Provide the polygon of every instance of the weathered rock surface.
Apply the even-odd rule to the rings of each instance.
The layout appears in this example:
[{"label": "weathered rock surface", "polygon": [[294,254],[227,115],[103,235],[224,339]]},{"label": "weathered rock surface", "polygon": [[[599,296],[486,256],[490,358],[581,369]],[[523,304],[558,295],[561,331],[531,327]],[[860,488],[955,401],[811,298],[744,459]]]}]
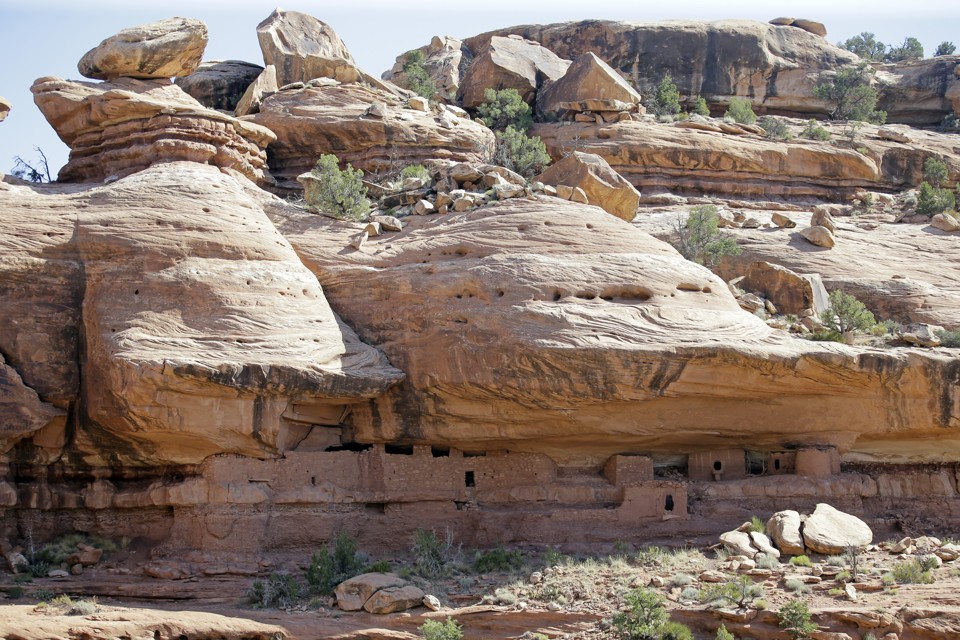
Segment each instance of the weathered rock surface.
[{"label": "weathered rock surface", "polygon": [[611,168],[607,162],[599,156],[575,151],[554,163],[535,179],[547,185],[566,185],[583,189],[589,203],[600,207],[609,213],[628,222],[632,221],[636,214],[640,196],[639,192],[628,182]]},{"label": "weathered rock surface", "polygon": [[[344,611],[359,611],[376,592],[385,589],[404,586],[407,582],[393,573],[366,573],[348,579],[340,583],[335,590],[335,595],[337,599],[337,606]],[[421,590],[420,601],[424,597]]]},{"label": "weathered rock surface", "polygon": [[[902,444],[937,432],[941,451],[956,450],[958,441],[946,442],[941,425],[960,421],[948,357],[914,350],[860,352],[840,345],[797,341],[740,309],[723,280],[680,258],[672,248],[596,208],[545,197],[513,200],[441,218],[410,217],[402,234],[370,238],[362,251],[342,253],[346,232],[332,222],[284,208],[272,209],[275,222],[320,279],[332,303],[367,340],[381,347],[409,378],[366,412],[354,411],[355,436],[362,442],[407,441],[478,451],[494,448],[543,452],[564,461],[575,449],[578,460],[633,449],[647,451],[697,450],[741,441],[760,448],[802,441],[848,448],[882,442]],[[812,401],[829,420],[808,420]],[[434,304],[424,305],[420,292],[431,290]],[[630,371],[631,385],[622,385],[621,371]]]},{"label": "weathered rock surface", "polygon": [[204,107],[179,87],[162,80],[141,80],[121,78],[109,83],[91,83],[44,77],[38,79],[31,88],[36,104],[59,136],[71,149],[69,163],[59,172],[59,180],[67,182],[101,181],[111,176],[125,176],[159,162],[181,160],[203,163],[235,171],[255,182],[268,183],[272,181],[266,169],[266,146],[276,138],[269,130]]},{"label": "weathered rock surface", "polygon": [[805,228],[800,231],[799,235],[815,246],[829,249],[834,247],[836,243],[836,239],[833,233],[826,227],[817,225]]},{"label": "weathered rock surface", "polygon": [[193,73],[200,63],[208,38],[206,26],[198,19],[172,18],[148,24],[127,28],[106,39],[83,56],[78,64],[79,73],[88,78],[110,80],[122,77],[156,79],[184,76]]},{"label": "weathered rock surface", "polygon": [[370,613],[377,614],[387,614],[421,606],[425,595],[421,589],[413,585],[408,585],[397,587],[389,587],[376,591],[365,603],[363,609]]},{"label": "weathered rock surface", "polygon": [[[360,84],[348,84],[281,91],[265,99],[252,121],[274,132],[278,139],[270,147],[271,170],[277,178],[292,181],[300,174],[312,168],[320,155],[330,153],[360,169],[374,172],[437,159],[476,163],[485,162],[494,145],[493,133],[484,126],[463,118],[443,119],[442,115],[406,108],[405,102],[385,92]],[[367,115],[372,104],[380,104],[384,114],[382,118]]]},{"label": "weathered rock surface", "polygon": [[259,65],[236,60],[202,62],[193,73],[176,79],[175,83],[205,107],[216,110],[233,111],[249,86],[255,81],[264,69]]},{"label": "weathered rock surface", "polygon": [[[320,286],[260,208],[274,199],[214,167],[193,163],[164,163],[104,186],[0,187],[3,301],[0,314],[7,321],[0,333],[0,351],[9,355],[3,389],[30,396],[31,390],[17,387],[12,367],[43,401],[84,406],[70,445],[73,459],[129,465],[192,464],[221,451],[267,458],[297,444],[315,424],[338,425],[347,405],[378,395],[402,376],[375,350],[365,345],[331,312]],[[2,450],[25,435],[23,425],[40,426],[43,419],[57,423],[57,412],[33,400],[22,405],[33,412],[16,433],[4,424]],[[63,419],[57,433],[34,432],[35,445],[63,446]],[[24,323],[15,317],[31,306],[37,311]]]},{"label": "weathered rock surface", "polygon": [[960,77],[954,73],[960,63],[960,56],[941,56],[903,63],[880,65],[877,74],[879,97],[878,108],[887,111],[887,121],[921,126],[938,125],[947,114],[960,113]]},{"label": "weathered rock surface", "polygon": [[960,220],[950,215],[940,213],[933,216],[931,220],[931,226],[946,232],[953,232],[960,231]]},{"label": "weathered rock surface", "polygon": [[7,453],[17,442],[49,426],[62,428],[66,416],[66,412],[40,399],[36,391],[25,384],[16,370],[5,362],[0,355],[0,455]]},{"label": "weathered rock surface", "polygon": [[811,309],[818,313],[826,309],[825,301],[828,296],[819,278],[801,275],[779,265],[764,261],[755,261],[750,263],[739,286],[746,291],[761,293],[764,297],[772,302],[780,313],[787,314],[800,315],[804,310]]},{"label": "weathered rock surface", "polygon": [[0,122],[5,120],[12,107],[11,103],[0,95]]},{"label": "weathered rock surface", "polygon": [[248,86],[235,107],[235,115],[240,116],[253,114],[259,112],[263,99],[279,91],[276,69],[273,65],[268,65]]},{"label": "weathered rock surface", "polygon": [[867,155],[825,142],[805,141],[775,141],[755,135],[734,135],[650,122],[623,121],[604,125],[565,122],[535,125],[531,134],[541,137],[553,158],[558,159],[573,149],[601,156],[620,174],[641,191],[667,190],[672,193],[711,194],[764,198],[817,198],[832,201],[855,198],[860,189],[899,191],[915,186],[922,180],[922,166],[927,157],[936,154],[946,158],[952,175],[960,172],[960,166],[949,135],[918,131],[914,145],[903,145],[873,136],[874,126],[865,127],[864,135],[858,142]]},{"label": "weathered rock surface", "polygon": [[[455,99],[460,83],[460,78],[472,60],[472,53],[463,47],[461,40],[448,36],[441,37],[435,36],[429,44],[418,48],[425,58],[424,68],[438,91],[446,98],[451,100]],[[405,86],[406,74],[403,69],[407,61],[407,52],[398,56],[392,69],[383,73],[381,78]]]},{"label": "weathered rock surface", "polygon": [[561,78],[547,85],[538,96],[537,101],[539,109],[546,114],[558,111],[562,102],[575,102],[589,100],[614,100],[630,104],[640,104],[641,96],[625,81],[621,75],[592,52],[587,52],[576,58]]},{"label": "weathered rock surface", "polygon": [[873,539],[872,531],[863,521],[856,517],[842,512],[825,503],[818,503],[814,512],[804,520],[802,532],[805,546],[814,552],[827,555],[844,553],[848,547],[862,548],[870,544]]},{"label": "weathered rock surface", "polygon": [[307,82],[316,78],[331,78],[341,82],[356,82],[361,78],[361,74],[346,46],[330,26],[311,16],[298,12],[277,9],[257,26],[257,34],[266,65],[276,66],[278,83],[282,86],[296,82]]},{"label": "weathered rock surface", "polygon": [[782,554],[793,555],[800,555],[805,553],[804,541],[801,532],[801,518],[798,512],[791,510],[785,510],[776,513],[767,521],[766,530]]},{"label": "weathered rock surface", "polygon": [[486,89],[516,89],[525,101],[532,102],[543,79],[556,80],[563,76],[570,64],[569,60],[562,59],[540,44],[514,36],[501,37],[495,36],[488,39],[480,49],[473,49],[475,56],[462,79],[458,95],[461,105],[466,108],[475,108],[485,101],[484,93]]}]

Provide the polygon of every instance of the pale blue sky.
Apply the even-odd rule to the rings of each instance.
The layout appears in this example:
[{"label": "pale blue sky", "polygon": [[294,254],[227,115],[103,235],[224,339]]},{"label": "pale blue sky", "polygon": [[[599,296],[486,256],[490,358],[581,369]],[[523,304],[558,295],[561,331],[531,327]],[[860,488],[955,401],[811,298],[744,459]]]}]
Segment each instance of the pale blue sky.
[{"label": "pale blue sky", "polygon": [[[280,6],[310,14],[330,24],[343,39],[360,66],[376,76],[391,66],[397,54],[428,42],[433,35],[466,37],[497,28],[521,24],[538,24],[591,18],[632,20],[745,18],[765,21],[780,16],[804,17],[825,23],[831,43],[865,31],[874,32],[883,43],[899,43],[908,35],[919,38],[929,56],[940,41],[949,40],[960,45],[957,17],[944,0],[913,0],[909,2],[850,2],[813,0],[780,2],[745,0],[668,2],[556,0],[546,2],[495,0],[465,3],[454,0],[367,0],[335,3],[298,1]],[[13,103],[13,111],[0,126],[0,172],[9,172],[14,154],[32,158],[34,144],[44,149],[55,173],[66,161],[68,151],[33,104],[29,87],[38,76],[53,76],[81,79],[75,65],[85,52],[120,29],[173,16],[199,18],[207,24],[211,38],[203,59],[238,59],[263,64],[254,28],[276,7],[276,3],[253,0],[169,0],[162,2],[127,0],[0,0],[0,57],[5,63],[0,79],[0,94]]]}]

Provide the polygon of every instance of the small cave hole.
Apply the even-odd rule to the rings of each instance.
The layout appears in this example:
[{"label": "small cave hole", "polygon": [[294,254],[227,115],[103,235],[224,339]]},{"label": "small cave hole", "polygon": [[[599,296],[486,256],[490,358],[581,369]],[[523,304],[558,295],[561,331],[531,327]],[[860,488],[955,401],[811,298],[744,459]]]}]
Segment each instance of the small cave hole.
[{"label": "small cave hole", "polygon": [[465,487],[475,487],[475,475],[474,471],[465,471]]},{"label": "small cave hole", "polygon": [[365,503],[364,507],[365,511],[369,513],[380,514],[385,514],[385,503]]},{"label": "small cave hole", "polygon": [[722,469],[722,462],[718,460],[715,460],[713,464],[713,469],[716,471],[721,471]]},{"label": "small cave hole", "polygon": [[134,294],[135,295],[139,295],[139,289],[135,289]]},{"label": "small cave hole", "polygon": [[203,207],[202,210],[205,213],[210,213],[211,211],[212,210],[208,207]]},{"label": "small cave hole", "polygon": [[665,500],[665,508],[664,506],[666,512],[672,512],[674,509],[674,500],[672,494],[667,494]]},{"label": "small cave hole", "polygon": [[780,470],[781,468],[781,462],[779,458],[778,458],[774,460],[774,469],[776,470]]},{"label": "small cave hole", "polygon": [[432,457],[449,457],[450,453],[449,448],[431,447],[431,451]]},{"label": "small cave hole", "polygon": [[316,476],[311,476],[311,480],[310,478],[311,484],[312,486],[316,486]]},{"label": "small cave hole", "polygon": [[562,296],[561,292],[559,291],[555,291],[552,298],[554,302],[561,300]]},{"label": "small cave hole", "polygon": [[505,295],[505,291],[503,290],[497,290],[496,294],[498,298],[499,297],[503,297]]},{"label": "small cave hole", "polygon": [[708,286],[706,286],[702,288],[702,292],[707,294],[712,293],[712,289]]},{"label": "small cave hole", "polygon": [[585,224],[586,228],[591,230],[594,229],[594,225],[589,223]]},{"label": "small cave hole", "polygon": [[590,292],[579,292],[575,294],[576,298],[587,300],[593,300],[597,298],[597,294]]},{"label": "small cave hole", "polygon": [[385,447],[385,453],[389,454],[398,455],[413,455],[413,445],[398,445],[386,444]]}]

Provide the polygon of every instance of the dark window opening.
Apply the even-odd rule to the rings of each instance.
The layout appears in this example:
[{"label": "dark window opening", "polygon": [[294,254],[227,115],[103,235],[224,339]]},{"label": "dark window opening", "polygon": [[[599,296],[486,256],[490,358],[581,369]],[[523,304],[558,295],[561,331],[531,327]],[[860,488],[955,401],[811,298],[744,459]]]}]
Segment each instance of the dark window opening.
[{"label": "dark window opening", "polygon": [[413,455],[413,445],[394,445],[388,444],[384,446],[386,454],[401,455]]},{"label": "dark window opening", "polygon": [[365,511],[372,513],[381,514],[385,514],[385,503],[365,503],[364,507]]},{"label": "dark window opening", "polygon": [[344,451],[361,452],[370,450],[373,445],[367,445],[351,442],[325,448],[325,452],[333,452]]},{"label": "dark window opening", "polygon": [[474,471],[465,471],[465,487],[475,487],[475,476]]},{"label": "dark window opening", "polygon": [[718,460],[713,463],[713,470],[718,471],[722,470],[722,462]]},{"label": "dark window opening", "polygon": [[466,502],[455,501],[455,506],[458,511],[463,510],[466,508],[467,504]]},{"label": "dark window opening", "polygon": [[464,458],[483,457],[487,456],[485,452],[464,452],[463,455]]},{"label": "dark window opening", "polygon": [[668,494],[665,499],[665,511],[670,512],[674,511],[674,500],[672,495]]},{"label": "dark window opening", "polygon": [[778,458],[774,460],[774,466],[775,470],[780,470],[781,468],[781,462],[779,458]]},{"label": "dark window opening", "polygon": [[311,485],[316,486],[316,478],[315,476],[311,476]]},{"label": "dark window opening", "polygon": [[433,457],[449,457],[450,453],[450,449],[446,448],[431,447],[431,452]]}]

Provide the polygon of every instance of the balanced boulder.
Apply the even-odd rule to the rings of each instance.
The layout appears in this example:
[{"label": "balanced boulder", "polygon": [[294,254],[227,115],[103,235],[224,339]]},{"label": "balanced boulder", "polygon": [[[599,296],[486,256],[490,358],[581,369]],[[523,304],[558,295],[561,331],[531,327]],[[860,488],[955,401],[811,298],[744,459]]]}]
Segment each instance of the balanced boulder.
[{"label": "balanced boulder", "polygon": [[640,104],[641,95],[625,81],[620,74],[592,52],[587,52],[576,59],[561,78],[545,87],[538,101],[541,110],[547,113],[559,111],[561,103],[594,100],[614,100],[629,104]]},{"label": "balanced boulder", "polygon": [[266,65],[275,65],[277,72],[277,79],[281,87],[296,82],[307,82],[316,78],[326,77],[342,82],[357,82],[361,77],[361,73],[344,43],[329,25],[307,14],[277,9],[257,26],[257,35]]},{"label": "balanced boulder", "polygon": [[171,18],[148,24],[127,28],[106,39],[99,45],[85,54],[78,63],[78,71],[87,78],[109,80],[121,77],[144,78],[165,78],[185,76],[194,72],[199,65],[208,40],[207,29],[203,22],[193,19]]}]

